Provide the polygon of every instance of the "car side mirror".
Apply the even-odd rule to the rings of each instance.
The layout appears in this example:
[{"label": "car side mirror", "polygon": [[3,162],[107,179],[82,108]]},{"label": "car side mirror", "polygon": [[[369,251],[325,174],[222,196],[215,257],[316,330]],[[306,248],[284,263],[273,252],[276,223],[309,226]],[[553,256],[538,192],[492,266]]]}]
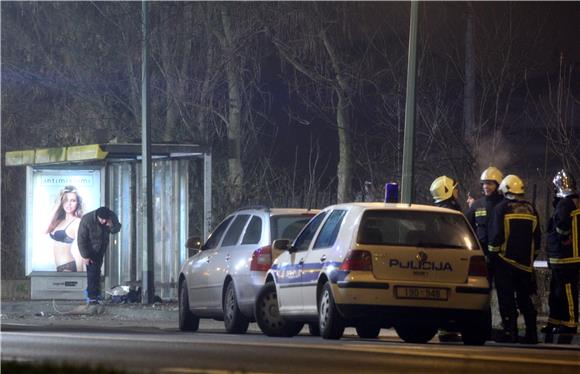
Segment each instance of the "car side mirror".
[{"label": "car side mirror", "polygon": [[189,237],[186,243],[185,247],[187,248],[188,252],[188,257],[190,257],[198,253],[202,248],[202,244],[203,244],[200,237]]},{"label": "car side mirror", "polygon": [[290,240],[286,239],[276,239],[272,244],[272,248],[276,250],[282,251],[286,251],[290,249]]}]

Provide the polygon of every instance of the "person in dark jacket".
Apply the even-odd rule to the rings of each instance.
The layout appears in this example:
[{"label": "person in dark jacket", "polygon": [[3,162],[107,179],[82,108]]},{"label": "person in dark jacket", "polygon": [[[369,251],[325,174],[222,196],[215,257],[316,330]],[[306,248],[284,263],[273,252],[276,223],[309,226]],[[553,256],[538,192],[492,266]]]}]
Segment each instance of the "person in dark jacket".
[{"label": "person in dark jacket", "polygon": [[[430,187],[430,192],[433,198],[434,204],[436,206],[455,210],[462,212],[461,208],[457,200],[458,198],[458,183],[452,178],[445,176],[440,176],[433,181]],[[438,337],[441,342],[455,342],[462,341],[458,333],[444,329],[440,329],[438,333]]]},{"label": "person in dark jacket", "polygon": [[518,342],[517,324],[518,308],[523,315],[526,327],[526,333],[524,338],[521,342],[529,344],[537,344],[536,311],[530,296],[536,293],[533,269],[533,262],[539,252],[541,241],[541,234],[538,215],[534,206],[524,199],[524,184],[518,176],[508,174],[498,188],[504,194],[505,200],[498,204],[493,211],[489,234],[489,252],[491,257],[497,257],[495,272],[496,287],[501,318],[504,332],[495,340],[502,342]]},{"label": "person in dark jacket", "polygon": [[436,206],[441,207],[447,208],[459,211],[462,211],[460,206],[457,200],[458,196],[458,186],[457,182],[453,179],[449,177],[445,176],[440,176],[433,181],[430,187],[430,191]]},{"label": "person in dark jacket", "polygon": [[580,198],[576,189],[576,184],[572,176],[564,170],[560,170],[553,179],[556,195],[554,203],[555,209],[548,226],[548,261],[551,272],[550,291],[548,302],[549,306],[549,315],[548,324],[542,328],[542,332],[549,334],[576,333],[578,324],[578,287],[580,264]]},{"label": "person in dark jacket", "polygon": [[96,210],[88,213],[83,216],[79,225],[77,237],[79,251],[84,260],[87,270],[87,295],[89,304],[97,304],[101,293],[100,284],[101,269],[104,255],[108,247],[109,241],[109,235],[118,233],[121,229],[121,225],[115,213],[106,207],[101,207]]},{"label": "person in dark jacket", "polygon": [[482,190],[484,195],[473,202],[465,215],[475,232],[485,254],[488,268],[488,280],[491,288],[494,280],[494,268],[493,257],[489,256],[488,248],[489,224],[493,210],[504,198],[499,192],[499,185],[503,179],[503,175],[501,171],[495,167],[491,166],[482,172],[480,179]]}]

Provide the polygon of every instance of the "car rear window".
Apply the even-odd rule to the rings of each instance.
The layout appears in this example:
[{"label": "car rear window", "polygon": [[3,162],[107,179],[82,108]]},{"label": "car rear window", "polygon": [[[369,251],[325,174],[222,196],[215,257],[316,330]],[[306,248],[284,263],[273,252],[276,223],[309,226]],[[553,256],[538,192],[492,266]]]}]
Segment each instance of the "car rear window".
[{"label": "car rear window", "polygon": [[364,213],[358,232],[357,242],[361,244],[394,245],[419,247],[442,248],[475,249],[478,245],[463,215],[435,212],[384,210],[369,210]]},{"label": "car rear window", "polygon": [[309,221],[314,215],[313,213],[303,213],[305,214],[283,215],[277,215],[271,217],[271,227],[272,241],[278,239],[288,239],[292,241],[298,234],[301,230]]}]

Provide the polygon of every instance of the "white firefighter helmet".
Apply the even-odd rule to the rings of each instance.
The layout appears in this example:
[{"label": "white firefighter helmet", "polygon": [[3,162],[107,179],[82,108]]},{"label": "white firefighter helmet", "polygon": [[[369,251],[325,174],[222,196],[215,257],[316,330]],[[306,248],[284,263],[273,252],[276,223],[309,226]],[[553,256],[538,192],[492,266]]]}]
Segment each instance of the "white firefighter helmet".
[{"label": "white firefighter helmet", "polygon": [[482,172],[480,179],[481,183],[485,182],[492,181],[498,184],[499,185],[503,179],[503,174],[498,168],[491,166],[490,166]]},{"label": "white firefighter helmet", "polygon": [[436,203],[449,199],[452,195],[454,190],[457,186],[457,184],[452,178],[445,176],[440,176],[433,181],[430,187],[430,191],[433,198]]},{"label": "white firefighter helmet", "polygon": [[571,174],[568,173],[563,169],[558,172],[553,179],[553,183],[555,188],[556,196],[562,198],[564,198],[568,196],[576,193],[576,184],[574,179]]},{"label": "white firefighter helmet", "polygon": [[499,190],[504,196],[511,195],[523,195],[525,192],[524,184],[522,180],[518,176],[510,174],[504,178],[501,182],[499,186]]}]

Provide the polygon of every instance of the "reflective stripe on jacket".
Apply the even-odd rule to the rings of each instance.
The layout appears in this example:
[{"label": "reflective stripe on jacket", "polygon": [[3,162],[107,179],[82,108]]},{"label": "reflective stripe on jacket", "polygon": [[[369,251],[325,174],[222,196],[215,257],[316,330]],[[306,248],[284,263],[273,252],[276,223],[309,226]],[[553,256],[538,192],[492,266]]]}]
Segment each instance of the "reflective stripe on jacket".
[{"label": "reflective stripe on jacket", "polygon": [[465,214],[473,229],[476,233],[477,237],[481,244],[485,254],[488,252],[489,234],[489,226],[491,222],[493,211],[496,206],[504,200],[503,196],[497,193],[493,193],[492,195],[482,197],[473,202],[471,206]]},{"label": "reflective stripe on jacket", "polygon": [[559,200],[553,215],[550,220],[548,238],[548,259],[551,265],[580,264],[580,200],[577,194]]},{"label": "reflective stripe on jacket", "polygon": [[541,234],[537,212],[533,206],[529,202],[522,200],[512,200],[506,199],[495,208],[490,226],[490,240],[488,250],[492,253],[497,253],[502,260],[519,269],[527,272],[531,272],[533,268],[533,261],[538,255],[541,243]]}]

